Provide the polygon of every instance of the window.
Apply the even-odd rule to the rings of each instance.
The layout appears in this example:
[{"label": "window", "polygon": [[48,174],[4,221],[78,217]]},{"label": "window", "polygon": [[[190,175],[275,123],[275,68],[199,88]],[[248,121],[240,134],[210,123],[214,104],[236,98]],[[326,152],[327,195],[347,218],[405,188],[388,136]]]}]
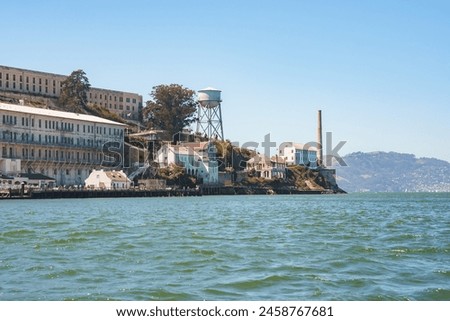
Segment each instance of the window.
[{"label": "window", "polygon": [[126,102],[129,103],[130,103],[130,98],[126,98]]}]

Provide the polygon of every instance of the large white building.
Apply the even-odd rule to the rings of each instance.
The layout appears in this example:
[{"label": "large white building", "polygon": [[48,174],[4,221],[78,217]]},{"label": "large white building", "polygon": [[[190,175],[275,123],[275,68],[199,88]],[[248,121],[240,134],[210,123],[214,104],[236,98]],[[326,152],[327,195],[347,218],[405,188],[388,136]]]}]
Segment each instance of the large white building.
[{"label": "large white building", "polygon": [[164,144],[157,153],[156,160],[161,168],[164,168],[172,164],[175,164],[184,167],[187,174],[200,178],[203,182],[203,184],[218,184],[219,180],[218,169],[218,161],[215,159],[217,151],[213,143],[207,142],[200,142],[198,143],[183,143],[179,145]]},{"label": "large white building", "polygon": [[282,179],[286,178],[286,162],[283,158],[276,156],[269,157],[265,155],[257,154],[252,158],[247,161],[246,169],[249,174],[253,172],[255,176],[267,179],[273,179],[278,178]]},{"label": "large white building", "polygon": [[[50,98],[58,98],[62,87],[61,83],[68,77],[63,75],[4,66],[0,66],[0,92],[13,93],[19,95],[38,96]],[[88,94],[88,103],[97,105],[106,108],[110,111],[126,119],[138,120],[140,112],[143,106],[143,99],[141,95],[134,93],[105,89],[91,87]]]},{"label": "large white building", "polygon": [[305,166],[311,168],[317,168],[317,148],[313,146],[309,146],[308,144],[290,143],[284,143],[280,148],[279,152],[279,156],[286,161],[286,165],[298,165]]},{"label": "large white building", "polygon": [[0,103],[0,173],[8,175],[16,175],[22,173],[40,173],[55,179],[57,185],[83,185],[85,180],[93,169],[103,166],[108,168],[121,166],[123,159],[124,131],[126,125],[116,122],[90,115],[72,113],[18,105]]}]

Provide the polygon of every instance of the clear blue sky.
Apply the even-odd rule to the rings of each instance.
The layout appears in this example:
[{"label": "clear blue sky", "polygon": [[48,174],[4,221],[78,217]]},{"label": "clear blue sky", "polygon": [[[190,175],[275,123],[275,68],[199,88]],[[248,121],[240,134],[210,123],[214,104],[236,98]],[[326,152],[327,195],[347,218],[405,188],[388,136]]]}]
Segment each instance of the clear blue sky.
[{"label": "clear blue sky", "polygon": [[316,139],[316,109],[323,109],[324,131],[333,132],[334,145],[341,140],[347,141],[340,155],[356,151],[395,151],[450,160],[450,1],[404,1],[400,0],[356,1],[303,1],[188,1],[115,1],[59,1],[4,1],[1,5],[0,29],[1,33],[0,64],[64,74],[80,68],[84,70],[93,86],[141,93],[146,101],[153,86],[161,84],[178,83],[195,90],[211,86],[222,90],[224,128],[225,138],[242,143],[249,141],[262,142],[267,132],[278,145],[285,141],[307,142]]}]

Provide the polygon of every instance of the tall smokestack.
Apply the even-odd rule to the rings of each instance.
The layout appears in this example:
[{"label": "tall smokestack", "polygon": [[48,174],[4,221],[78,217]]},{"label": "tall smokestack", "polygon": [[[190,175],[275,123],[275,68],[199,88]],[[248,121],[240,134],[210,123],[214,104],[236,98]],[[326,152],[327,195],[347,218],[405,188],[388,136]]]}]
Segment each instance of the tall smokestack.
[{"label": "tall smokestack", "polygon": [[322,166],[323,162],[323,157],[322,130],[322,117],[321,110],[318,110],[318,118],[317,137],[318,151],[317,160],[318,166]]}]

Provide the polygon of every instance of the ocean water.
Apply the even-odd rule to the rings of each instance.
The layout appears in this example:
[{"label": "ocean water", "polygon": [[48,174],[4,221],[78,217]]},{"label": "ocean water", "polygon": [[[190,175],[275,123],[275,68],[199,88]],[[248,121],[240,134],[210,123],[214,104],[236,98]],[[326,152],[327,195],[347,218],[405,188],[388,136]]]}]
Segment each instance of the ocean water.
[{"label": "ocean water", "polygon": [[370,194],[340,195],[246,196],[218,196],[198,197],[41,200],[0,200],[0,300],[450,300],[450,193]]}]

